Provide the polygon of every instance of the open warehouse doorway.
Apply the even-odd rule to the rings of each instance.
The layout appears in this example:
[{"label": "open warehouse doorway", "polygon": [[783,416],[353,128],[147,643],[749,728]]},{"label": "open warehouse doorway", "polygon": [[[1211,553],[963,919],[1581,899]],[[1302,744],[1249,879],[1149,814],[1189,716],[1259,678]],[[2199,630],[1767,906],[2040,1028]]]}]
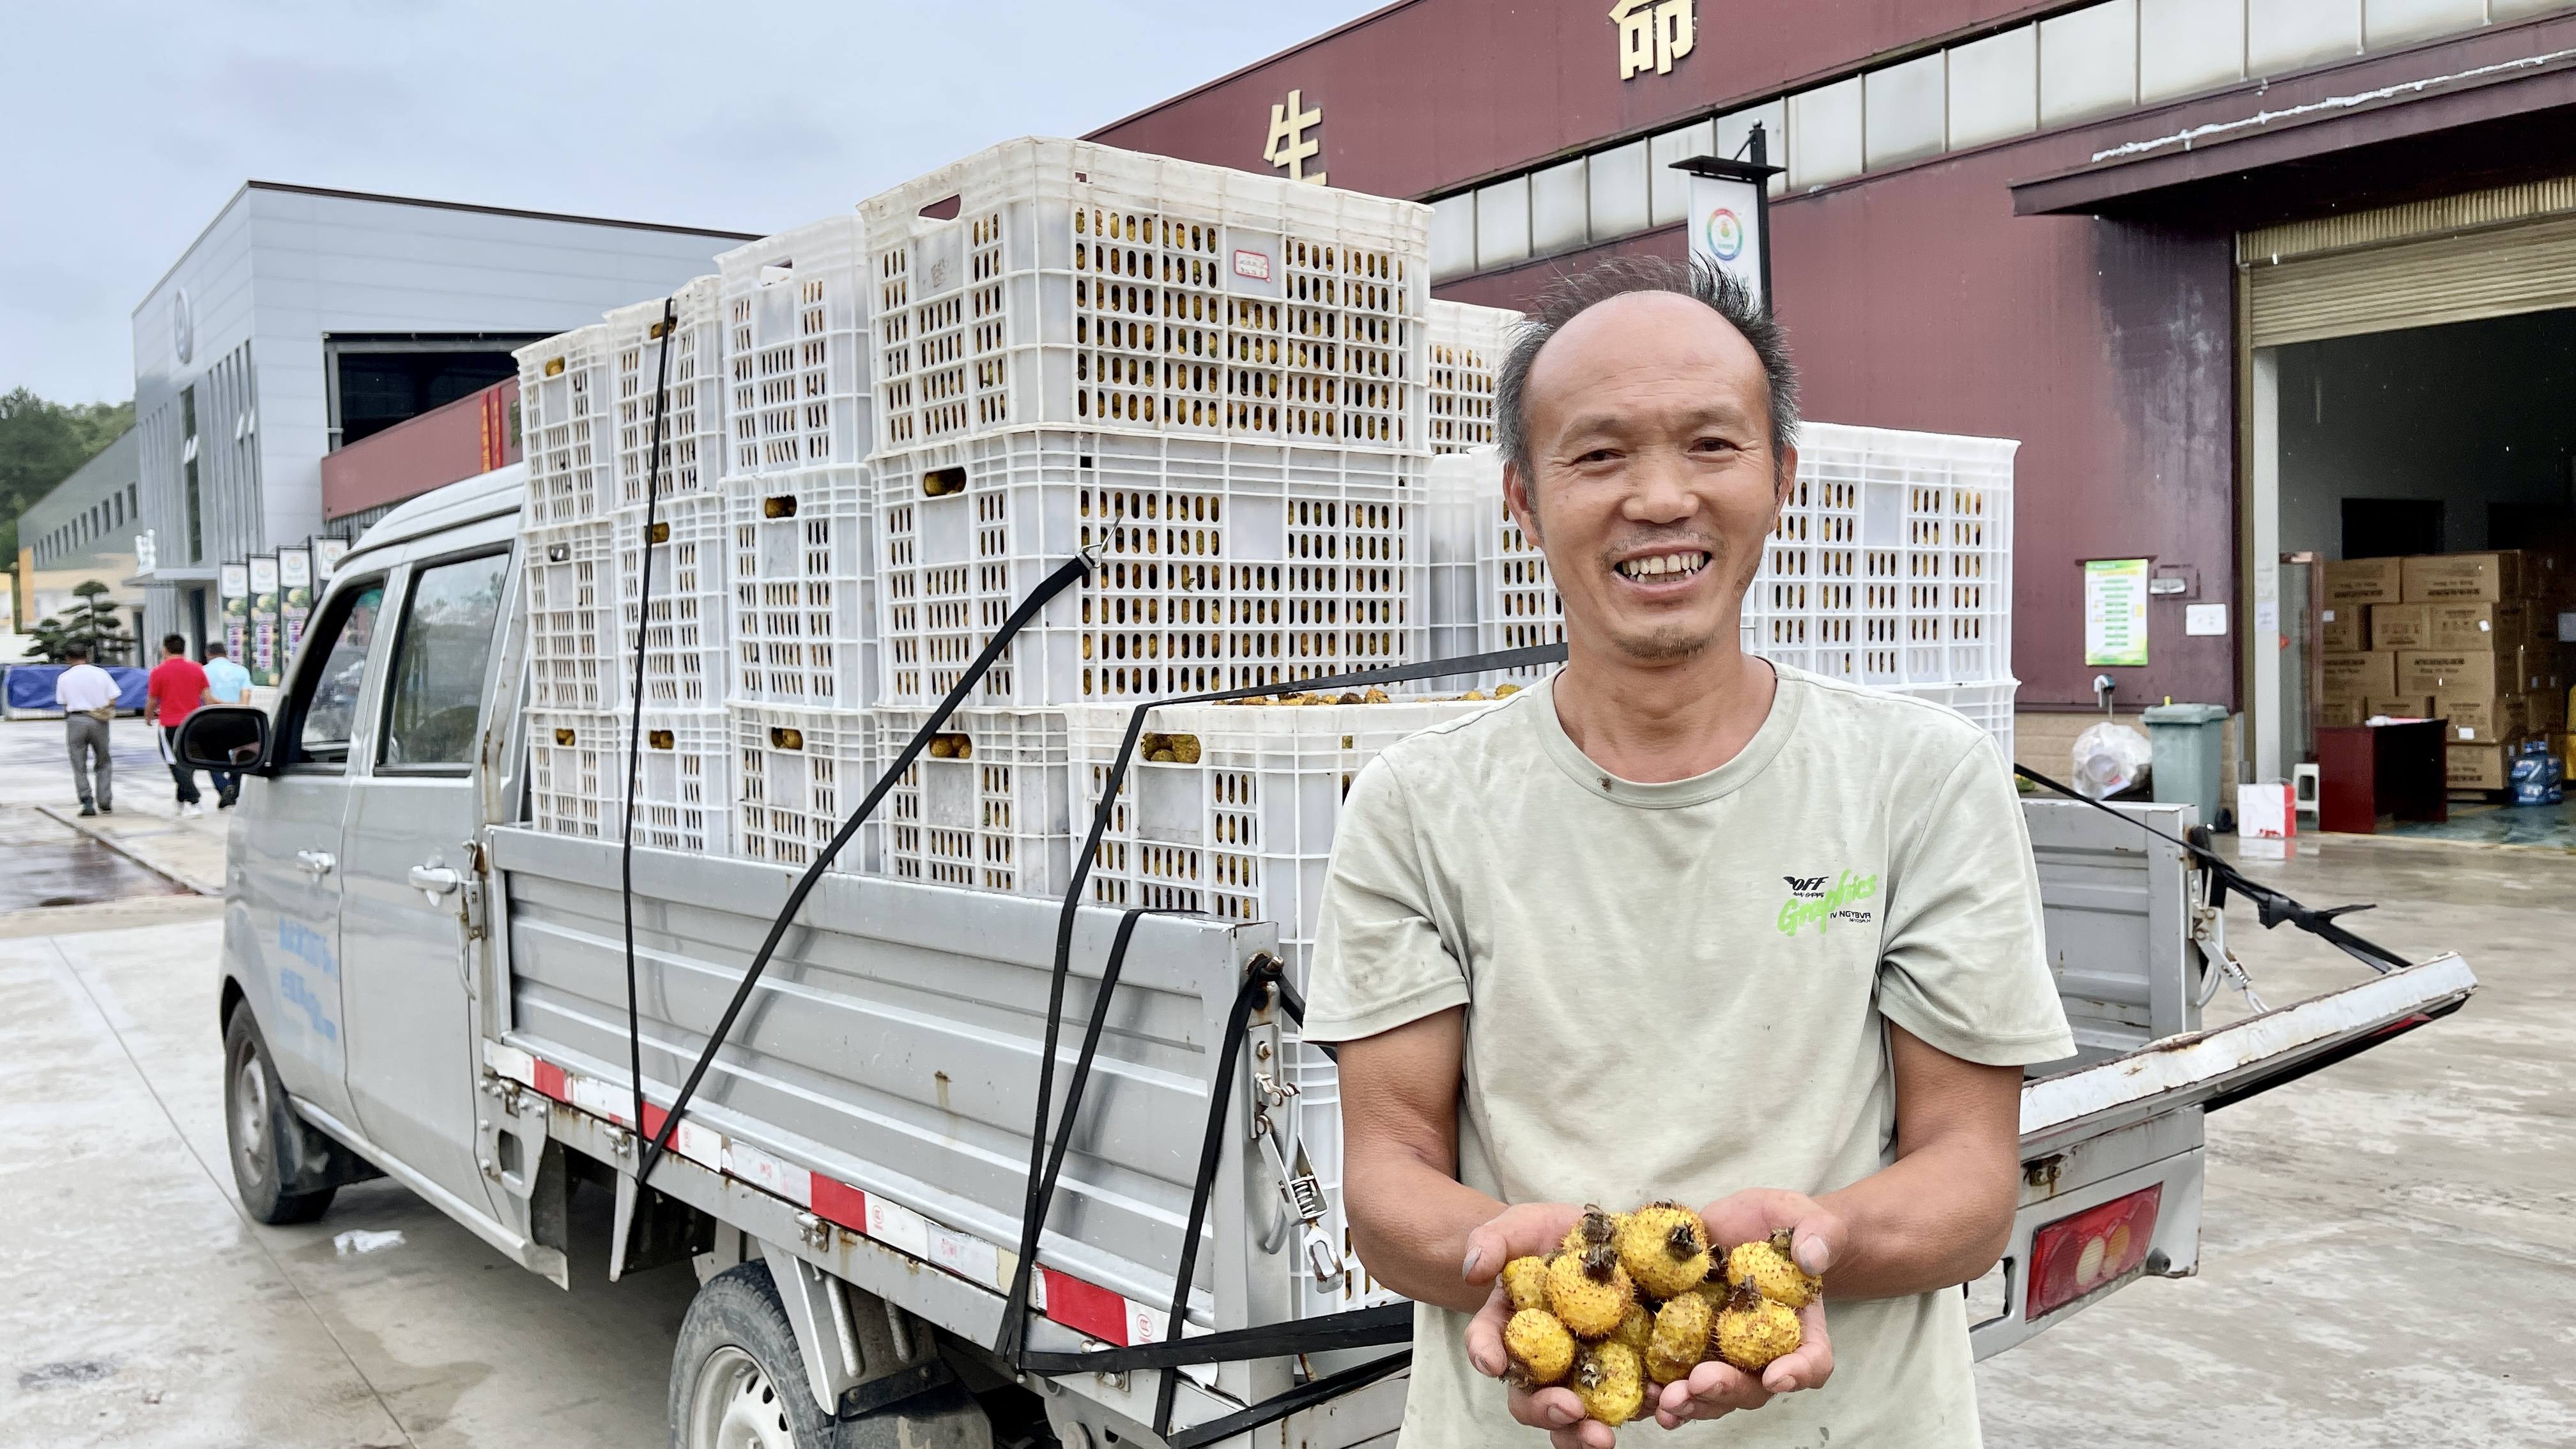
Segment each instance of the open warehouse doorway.
[{"label": "open warehouse doorway", "polygon": [[[2559,614],[2576,609],[2568,566],[2576,560],[2576,177],[2285,226],[2240,235],[2246,424],[2245,537],[2253,597],[2247,657],[2251,778],[2285,779],[2320,756],[2319,730],[2377,717],[2443,717],[2447,784],[2470,821],[2500,799],[2514,759],[2531,740],[2564,756],[2569,646],[2560,641]],[[2512,835],[2576,845],[2576,821],[2565,807],[2514,819]]]}]

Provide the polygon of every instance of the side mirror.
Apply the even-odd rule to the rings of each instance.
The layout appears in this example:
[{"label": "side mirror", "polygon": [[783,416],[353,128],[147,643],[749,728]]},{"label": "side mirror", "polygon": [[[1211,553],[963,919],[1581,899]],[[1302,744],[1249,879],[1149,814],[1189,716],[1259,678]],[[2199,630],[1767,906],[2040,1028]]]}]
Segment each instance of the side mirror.
[{"label": "side mirror", "polygon": [[185,718],[174,741],[174,752],[181,763],[191,768],[230,772],[260,770],[268,753],[271,726],[266,712],[249,707],[216,705],[200,707]]}]

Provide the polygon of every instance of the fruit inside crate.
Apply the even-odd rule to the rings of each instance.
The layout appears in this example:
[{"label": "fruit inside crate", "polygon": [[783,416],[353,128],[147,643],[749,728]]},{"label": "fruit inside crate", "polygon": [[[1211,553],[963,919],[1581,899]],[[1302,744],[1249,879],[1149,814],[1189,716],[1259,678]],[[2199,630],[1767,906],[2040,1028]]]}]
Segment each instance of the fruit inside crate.
[{"label": "fruit inside crate", "polygon": [[879,449],[899,451],[1000,427],[1043,425],[1188,432],[1214,436],[1411,449],[1422,437],[1428,218],[1425,207],[1073,141],[1026,139],[1002,144],[864,202],[874,294]]},{"label": "fruit inside crate", "polygon": [[1419,658],[1417,514],[1428,457],[1357,449],[1307,449],[1181,437],[1024,428],[879,459],[875,466],[882,531],[887,700],[928,704],[950,689],[1015,606],[1078,550],[1099,550],[1091,577],[1057,597],[1020,633],[978,688],[973,703],[1026,706],[1158,697],[1312,678]]},{"label": "fruit inside crate", "polygon": [[[705,276],[684,284],[671,298],[638,303],[605,314],[616,389],[617,501],[622,506],[642,505],[649,482],[663,499],[712,489],[725,471],[725,381],[723,321],[718,277]],[[667,397],[658,477],[652,467],[657,395]],[[665,338],[666,300],[674,314]]]},{"label": "fruit inside crate", "polygon": [[870,471],[863,467],[832,467],[728,479],[725,489],[729,527],[730,615],[735,696],[745,702],[820,709],[862,708],[876,699],[878,646]]},{"label": "fruit inside crate", "polygon": [[611,403],[614,393],[607,325],[594,323],[518,349],[524,455],[528,478],[523,524],[530,527],[597,520],[615,503],[615,441]]},{"label": "fruit inside crate", "polygon": [[[641,756],[633,762],[637,780],[634,837],[637,846],[702,854],[731,850],[731,763],[723,711],[646,711]],[[619,839],[626,827],[629,719],[613,714],[531,710],[528,717],[530,814],[537,829],[589,838]]]},{"label": "fruit inside crate", "polygon": [[[1004,893],[1057,897],[1071,885],[1067,719],[1060,711],[960,710],[953,713],[923,755],[904,772],[883,804],[883,873],[894,878]],[[927,720],[929,711],[887,710],[879,713],[878,757],[890,764]]]},{"label": "fruit inside crate", "polygon": [[[816,858],[877,781],[877,720],[867,712],[807,710],[736,702],[725,711],[732,737],[735,852],[743,858],[804,867]],[[881,825],[872,822],[833,862],[833,869],[860,874],[875,869]]]},{"label": "fruit inside crate", "polygon": [[617,548],[618,630],[620,689],[632,690],[634,660],[622,650],[636,639],[639,593],[649,581],[652,601],[643,634],[645,703],[655,709],[721,709],[730,694],[731,652],[728,647],[727,535],[725,501],[721,495],[701,493],[663,499],[655,508],[650,578],[644,576],[642,544],[647,509],[640,505],[620,510],[613,520]]},{"label": "fruit inside crate", "polygon": [[872,446],[874,429],[870,414],[868,289],[862,227],[855,216],[831,218],[762,239],[718,257],[724,314],[732,473],[751,474],[863,463]]}]

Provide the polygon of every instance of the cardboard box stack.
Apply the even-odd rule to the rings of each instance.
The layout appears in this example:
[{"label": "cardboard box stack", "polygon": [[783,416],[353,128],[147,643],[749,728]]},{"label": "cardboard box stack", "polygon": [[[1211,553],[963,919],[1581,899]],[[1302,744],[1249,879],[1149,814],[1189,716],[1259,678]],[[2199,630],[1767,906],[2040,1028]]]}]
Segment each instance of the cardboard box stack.
[{"label": "cardboard box stack", "polygon": [[2448,725],[2448,775],[2455,790],[2503,790],[2513,746],[2525,737],[2562,735],[2567,729],[2569,645],[2560,639],[2560,612],[2576,613],[2575,581],[2556,550],[2534,549],[2338,561],[2324,565],[2322,680],[2318,710],[2321,725],[2356,724],[2377,716],[2442,718]]}]

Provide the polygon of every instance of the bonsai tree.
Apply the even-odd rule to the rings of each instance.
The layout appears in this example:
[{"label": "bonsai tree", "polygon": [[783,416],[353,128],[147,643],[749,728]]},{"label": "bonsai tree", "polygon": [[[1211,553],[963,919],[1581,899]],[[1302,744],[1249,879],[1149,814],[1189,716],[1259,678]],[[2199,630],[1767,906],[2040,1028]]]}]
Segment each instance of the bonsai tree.
[{"label": "bonsai tree", "polygon": [[127,662],[134,640],[126,634],[114,603],[105,600],[110,586],[98,580],[87,580],[72,589],[78,601],[63,617],[48,617],[35,623],[32,633],[33,642],[25,657],[60,664],[68,647],[76,643],[86,646],[93,661],[102,665]]}]

